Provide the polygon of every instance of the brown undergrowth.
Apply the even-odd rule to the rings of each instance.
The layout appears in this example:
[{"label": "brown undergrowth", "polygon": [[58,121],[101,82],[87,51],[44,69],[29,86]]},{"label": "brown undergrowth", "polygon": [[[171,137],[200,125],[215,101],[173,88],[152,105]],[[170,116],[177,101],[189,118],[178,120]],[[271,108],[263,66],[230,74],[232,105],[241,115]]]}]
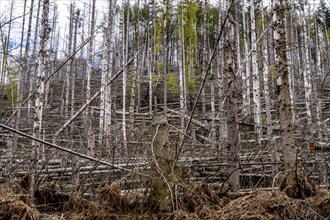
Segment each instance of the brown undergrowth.
[{"label": "brown undergrowth", "polygon": [[[1,185],[0,198],[0,219],[17,219],[30,220],[49,219],[53,220],[60,219],[94,220],[113,219],[158,219],[179,220],[216,219],[233,220],[239,219],[243,220],[252,219],[329,219],[330,215],[330,194],[329,190],[316,188],[301,172],[301,177],[297,182],[297,176],[292,176],[290,173],[285,177],[280,189],[273,192],[260,190],[244,194],[240,193],[229,193],[221,187],[217,188],[211,187],[207,184],[188,184],[177,188],[178,193],[172,204],[176,210],[169,213],[157,213],[151,212],[148,208],[148,197],[146,193],[124,193],[119,183],[115,182],[109,185],[102,187],[95,195],[88,199],[77,193],[66,194],[62,192],[60,188],[53,183],[47,184],[38,190],[39,198],[33,203],[29,203],[18,191],[7,185]],[[51,206],[51,208],[46,209],[41,206]],[[313,193],[309,192],[310,186]]]},{"label": "brown undergrowth", "polygon": [[17,186],[16,188],[9,184],[3,184],[1,185],[0,186],[0,219],[9,219],[32,220],[38,220],[40,215],[40,214],[37,209],[33,207],[32,201],[27,194],[18,193]]}]

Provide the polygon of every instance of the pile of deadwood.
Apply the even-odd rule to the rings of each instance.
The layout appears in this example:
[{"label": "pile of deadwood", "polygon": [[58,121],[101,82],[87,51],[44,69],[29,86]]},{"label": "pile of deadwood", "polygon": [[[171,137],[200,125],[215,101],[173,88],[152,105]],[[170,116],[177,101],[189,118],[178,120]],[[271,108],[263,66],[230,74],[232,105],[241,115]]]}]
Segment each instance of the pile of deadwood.
[{"label": "pile of deadwood", "polygon": [[33,201],[28,191],[29,177],[28,173],[23,179],[14,183],[5,183],[0,186],[0,219],[21,219],[25,220],[52,219],[150,219],[236,219],[330,219],[330,194],[329,189],[321,189],[308,179],[304,172],[290,171],[284,176],[278,188],[271,190],[260,189],[248,192],[233,193],[229,191],[227,186],[221,184],[215,188],[205,184],[196,184],[185,182],[177,185],[173,201],[167,209],[159,210],[155,204],[150,205],[150,193],[124,192],[121,188],[121,183],[117,182],[102,187],[93,195],[83,196],[81,192],[64,193],[62,189],[54,183],[48,183],[40,187],[36,192]]}]

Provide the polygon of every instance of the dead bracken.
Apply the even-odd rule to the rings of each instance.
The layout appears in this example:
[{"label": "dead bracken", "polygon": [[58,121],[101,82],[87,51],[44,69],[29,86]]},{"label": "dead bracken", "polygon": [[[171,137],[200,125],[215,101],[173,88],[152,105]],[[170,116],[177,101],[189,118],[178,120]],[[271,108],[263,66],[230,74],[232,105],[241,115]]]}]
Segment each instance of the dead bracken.
[{"label": "dead bracken", "polygon": [[[173,219],[177,220],[186,219],[224,219],[228,220],[263,219],[325,219],[330,216],[330,192],[326,189],[320,189],[312,187],[313,193],[308,191],[302,180],[310,181],[302,172],[298,172],[299,184],[293,184],[292,180],[293,174],[289,173],[284,179],[280,189],[273,192],[260,189],[253,192],[241,193],[221,192],[219,187],[212,187],[205,183],[201,184],[196,184],[182,185],[178,186],[178,192],[174,206],[176,210],[169,212],[160,212],[156,213],[148,209],[148,195],[141,193],[123,193],[120,183],[116,182],[104,186],[93,196],[85,197],[78,192],[68,194],[60,191],[62,189],[53,183],[47,184],[39,189],[40,198],[31,203],[24,201],[23,196],[12,186],[1,184],[0,207],[0,219],[21,219],[25,220],[54,219],[150,219]],[[54,207],[55,200],[59,204]],[[37,200],[38,204],[34,204]]]}]

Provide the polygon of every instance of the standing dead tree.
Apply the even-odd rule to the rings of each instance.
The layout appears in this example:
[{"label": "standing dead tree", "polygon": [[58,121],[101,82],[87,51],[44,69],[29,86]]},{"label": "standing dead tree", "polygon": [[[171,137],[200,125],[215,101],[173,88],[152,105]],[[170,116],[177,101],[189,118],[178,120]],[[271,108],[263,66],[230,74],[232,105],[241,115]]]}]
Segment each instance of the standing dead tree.
[{"label": "standing dead tree", "polygon": [[[50,5],[49,0],[43,0],[43,10],[41,24],[41,31],[42,31],[40,44],[39,57],[39,64],[38,69],[37,80],[40,85],[36,93],[35,108],[33,130],[33,136],[38,138],[42,137],[42,123],[44,103],[45,83],[46,61],[46,45],[48,37],[49,31],[48,17],[49,13],[49,7]],[[40,155],[39,154],[40,143],[32,139],[32,156],[31,154],[32,164],[31,162],[32,177],[30,189],[30,193],[33,198],[35,189],[34,187],[36,179],[35,179],[37,174],[38,168],[38,163]]]}]

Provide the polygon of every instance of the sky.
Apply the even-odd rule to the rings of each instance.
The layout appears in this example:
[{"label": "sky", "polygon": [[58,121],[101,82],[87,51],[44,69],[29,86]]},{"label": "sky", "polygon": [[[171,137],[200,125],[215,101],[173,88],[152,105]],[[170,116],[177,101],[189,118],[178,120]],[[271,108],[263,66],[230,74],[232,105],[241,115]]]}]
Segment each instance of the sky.
[{"label": "sky", "polygon": [[[92,0],[50,0],[52,5],[57,5],[59,14],[58,19],[58,25],[60,28],[61,35],[62,37],[61,41],[65,39],[66,33],[68,29],[69,18],[69,6],[72,1],[75,1],[78,8],[80,8],[83,13],[84,4],[87,10],[89,4],[91,4]],[[0,22],[3,21],[9,20],[10,7],[12,0],[0,0]],[[13,45],[20,41],[20,35],[22,27],[22,16],[13,22],[13,31],[11,35]],[[96,0],[97,24],[100,24],[104,14],[108,7],[108,0]],[[24,0],[14,0],[14,10],[13,17],[17,17],[23,15],[23,10]],[[309,0],[312,6],[312,8],[316,6],[319,2],[319,0]],[[216,4],[220,0],[209,0],[210,3]],[[265,5],[270,3],[270,0],[263,0]],[[89,20],[87,12],[84,18],[87,22]],[[28,0],[27,6],[30,8],[30,0]],[[123,1],[124,0],[117,0],[117,4]],[[132,5],[136,0],[130,0]],[[38,0],[35,0],[35,4],[37,4]],[[85,38],[87,37],[87,33],[85,33]],[[246,0],[247,3],[251,0]],[[141,0],[142,3],[145,0]],[[179,0],[173,0],[176,2]],[[26,20],[29,18],[26,16]],[[35,10],[37,7],[35,5]]]}]

